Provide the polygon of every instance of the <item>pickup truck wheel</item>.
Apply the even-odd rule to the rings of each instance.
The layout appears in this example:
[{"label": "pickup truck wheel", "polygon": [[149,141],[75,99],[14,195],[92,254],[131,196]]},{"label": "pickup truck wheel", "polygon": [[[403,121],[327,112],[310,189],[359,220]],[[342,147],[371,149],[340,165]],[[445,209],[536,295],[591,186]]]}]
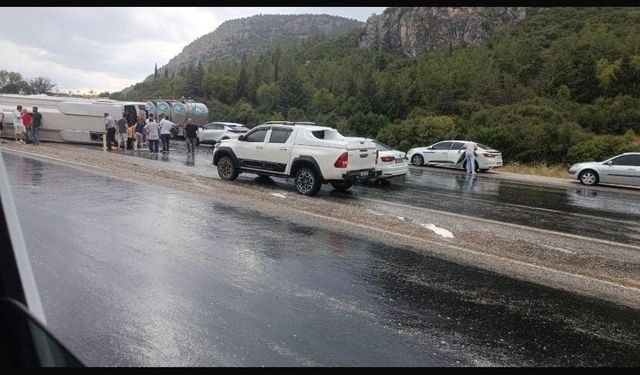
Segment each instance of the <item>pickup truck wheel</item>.
[{"label": "pickup truck wheel", "polygon": [[333,188],[336,190],[342,192],[344,192],[350,188],[354,184],[344,181],[333,181],[329,183],[333,186]]},{"label": "pickup truck wheel", "polygon": [[217,168],[218,174],[221,179],[231,181],[235,180],[239,174],[238,168],[235,167],[233,162],[231,158],[227,156],[222,156],[218,162]]},{"label": "pickup truck wheel", "polygon": [[304,195],[311,196],[316,195],[319,191],[321,187],[321,182],[316,173],[313,169],[309,167],[303,166],[297,170],[294,180],[296,189],[299,193]]}]

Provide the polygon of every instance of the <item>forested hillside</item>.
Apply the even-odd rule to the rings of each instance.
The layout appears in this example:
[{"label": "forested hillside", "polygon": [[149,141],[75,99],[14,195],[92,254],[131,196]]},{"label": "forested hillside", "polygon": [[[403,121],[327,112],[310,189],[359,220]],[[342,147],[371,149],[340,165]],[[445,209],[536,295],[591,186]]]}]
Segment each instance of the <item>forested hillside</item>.
[{"label": "forested hillside", "polygon": [[472,48],[447,48],[421,54],[414,58],[382,50],[372,51],[359,48],[365,30],[359,29],[336,39],[312,38],[295,47],[284,49],[275,46],[263,55],[207,69],[200,66],[192,67],[177,74],[140,83],[125,95],[112,95],[114,99],[143,100],[154,98],[187,97],[207,103],[211,120],[242,122],[253,126],[268,120],[280,119],[313,121],[336,127],[345,134],[373,137],[400,149],[426,145],[444,138],[468,138],[500,149],[507,161],[562,163],[598,158],[639,148],[636,134],[640,134],[640,8],[533,8],[525,19]]}]

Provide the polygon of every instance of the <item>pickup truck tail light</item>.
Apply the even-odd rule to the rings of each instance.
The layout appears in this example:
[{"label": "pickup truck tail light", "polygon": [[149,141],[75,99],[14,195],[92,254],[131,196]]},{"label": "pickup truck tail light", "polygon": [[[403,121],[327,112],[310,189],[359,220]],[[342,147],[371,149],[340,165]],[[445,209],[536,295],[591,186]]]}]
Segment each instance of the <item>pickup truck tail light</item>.
[{"label": "pickup truck tail light", "polygon": [[393,156],[383,156],[382,158],[381,156],[381,161],[386,162],[391,162],[395,160],[395,157]]},{"label": "pickup truck tail light", "polygon": [[339,157],[334,164],[334,167],[339,168],[346,168],[348,163],[348,154],[347,152],[343,152]]}]

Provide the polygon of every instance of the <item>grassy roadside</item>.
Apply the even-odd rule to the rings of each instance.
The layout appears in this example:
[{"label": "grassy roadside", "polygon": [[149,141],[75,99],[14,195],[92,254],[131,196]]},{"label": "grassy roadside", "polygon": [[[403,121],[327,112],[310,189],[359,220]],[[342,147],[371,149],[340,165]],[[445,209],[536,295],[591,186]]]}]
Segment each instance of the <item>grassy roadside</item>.
[{"label": "grassy roadside", "polygon": [[510,173],[544,176],[547,177],[564,178],[568,178],[567,174],[568,172],[568,166],[562,165],[550,165],[543,163],[524,164],[513,162],[514,163],[509,163],[502,167],[496,169],[496,171]]}]

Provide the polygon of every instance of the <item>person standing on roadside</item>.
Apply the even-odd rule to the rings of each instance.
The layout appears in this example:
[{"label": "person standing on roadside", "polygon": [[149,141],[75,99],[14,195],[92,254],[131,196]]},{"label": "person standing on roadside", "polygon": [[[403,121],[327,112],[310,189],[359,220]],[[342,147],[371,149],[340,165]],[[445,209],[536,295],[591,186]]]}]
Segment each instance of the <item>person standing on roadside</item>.
[{"label": "person standing on roadside", "polygon": [[198,126],[193,123],[192,118],[188,118],[187,123],[185,128],[186,136],[186,140],[188,152],[194,154],[197,141],[197,134]]},{"label": "person standing on roadside", "polygon": [[465,146],[466,171],[467,175],[468,174],[470,173],[474,175],[476,174],[475,169],[476,162],[475,159],[475,153],[477,149],[477,144],[473,142],[467,142]]},{"label": "person standing on roadside", "polygon": [[31,127],[32,119],[32,115],[28,112],[26,108],[23,108],[23,115],[22,120],[25,130],[25,135],[24,137],[27,143],[31,143],[33,141],[32,136],[32,125]]},{"label": "person standing on roadside", "polygon": [[147,139],[148,141],[150,154],[158,154],[159,132],[159,125],[151,118],[144,128],[147,132]]},{"label": "person standing on roadside", "polygon": [[161,114],[160,117],[161,120],[159,124],[160,128],[160,137],[162,141],[163,149],[163,153],[169,153],[169,141],[171,133],[171,129],[176,125],[167,119],[164,114]]},{"label": "person standing on roadside", "polygon": [[134,129],[134,134],[136,142],[135,147],[137,149],[141,149],[143,146],[144,134],[144,128],[146,124],[143,116],[139,116]]},{"label": "person standing on roadside", "polygon": [[44,124],[42,113],[38,112],[38,107],[34,106],[32,109],[33,114],[32,117],[32,128],[34,141],[34,145],[38,146],[39,145],[40,137],[40,131]]},{"label": "person standing on roadside", "polygon": [[13,121],[15,137],[15,140],[17,144],[23,144],[22,137],[24,130],[24,128],[22,120],[23,115],[22,108],[23,110],[22,105],[17,105],[17,109],[14,112],[14,117]]},{"label": "person standing on roadside", "polygon": [[125,115],[125,113],[122,113],[122,117],[117,121],[117,137],[118,149],[120,149],[121,144],[123,149],[126,149],[127,133],[127,121]]},{"label": "person standing on roadside", "polygon": [[104,113],[105,121],[105,127],[107,131],[107,139],[106,143],[107,143],[108,150],[112,150],[112,144],[116,144],[115,135],[116,128],[116,124],[115,120],[113,116],[107,113]]},{"label": "person standing on roadside", "polygon": [[126,149],[129,150],[133,150],[134,138],[134,128],[135,122],[134,124],[133,122],[128,124],[126,134],[127,132],[127,138]]}]

